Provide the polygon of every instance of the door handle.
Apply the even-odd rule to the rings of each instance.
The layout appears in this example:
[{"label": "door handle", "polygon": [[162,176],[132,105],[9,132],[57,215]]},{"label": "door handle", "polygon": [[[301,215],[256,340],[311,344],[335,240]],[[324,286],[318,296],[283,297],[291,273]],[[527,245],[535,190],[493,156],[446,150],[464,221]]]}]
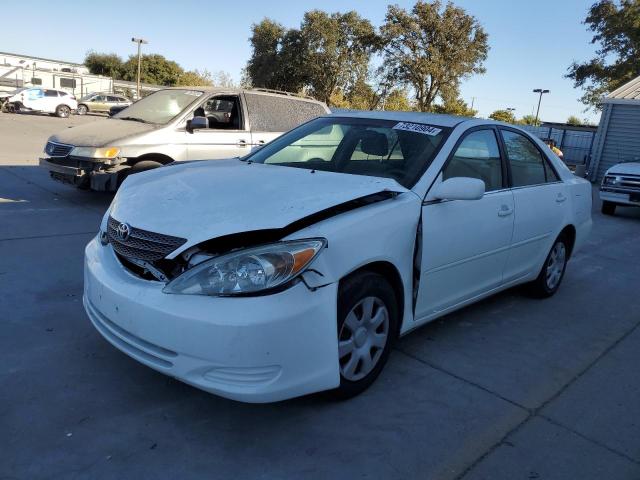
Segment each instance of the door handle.
[{"label": "door handle", "polygon": [[502,205],[500,210],[498,212],[498,216],[503,217],[505,217],[511,215],[513,212],[513,208],[511,208],[506,205]]},{"label": "door handle", "polygon": [[558,203],[561,203],[567,200],[567,197],[561,193],[559,193],[556,199],[557,204]]},{"label": "door handle", "polygon": [[258,145],[263,145],[265,144],[265,140],[259,140],[258,143]]},{"label": "door handle", "polygon": [[240,147],[245,147],[247,146],[247,142],[244,140],[240,140],[237,142],[237,146]]}]

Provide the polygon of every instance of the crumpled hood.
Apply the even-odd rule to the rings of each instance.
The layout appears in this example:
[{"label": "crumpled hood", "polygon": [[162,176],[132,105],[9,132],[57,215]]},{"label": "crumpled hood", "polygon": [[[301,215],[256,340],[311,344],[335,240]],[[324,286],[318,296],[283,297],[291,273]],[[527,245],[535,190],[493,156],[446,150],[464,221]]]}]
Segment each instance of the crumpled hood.
[{"label": "crumpled hood", "polygon": [[105,122],[93,122],[85,125],[69,128],[50,137],[51,141],[78,146],[91,146],[95,147],[110,146],[118,146],[118,142],[126,138],[153,130],[155,125],[131,121],[121,120],[111,118]]},{"label": "crumpled hood", "polygon": [[623,175],[627,174],[636,175],[640,175],[640,163],[636,162],[625,162],[627,163],[622,163],[615,165],[608,170],[607,174],[619,174]]},{"label": "crumpled hood", "polygon": [[391,179],[317,171],[281,166],[245,163],[235,159],[196,162],[160,168],[129,177],[122,185],[112,203],[110,214],[113,218],[137,228],[188,239],[184,248],[211,239],[230,234],[256,230],[283,228],[295,221],[342,203],[386,190],[400,193],[409,191]]}]

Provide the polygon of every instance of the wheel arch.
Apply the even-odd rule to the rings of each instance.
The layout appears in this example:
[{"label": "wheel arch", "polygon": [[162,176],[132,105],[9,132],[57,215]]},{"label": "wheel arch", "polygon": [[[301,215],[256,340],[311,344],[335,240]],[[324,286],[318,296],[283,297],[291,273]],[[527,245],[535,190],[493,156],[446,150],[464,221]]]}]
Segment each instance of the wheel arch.
[{"label": "wheel arch", "polygon": [[341,284],[347,279],[359,273],[366,272],[376,273],[384,277],[390,284],[393,288],[397,303],[398,309],[398,322],[396,335],[399,335],[403,321],[405,308],[404,289],[404,285],[399,271],[395,265],[388,261],[380,260],[359,266],[357,269],[350,272],[341,278],[339,282]]},{"label": "wheel arch", "polygon": [[569,257],[571,256],[575,244],[576,236],[576,229],[574,225],[568,224],[560,232],[559,236],[564,236],[568,239],[569,243],[568,248],[569,246]]},{"label": "wheel arch", "polygon": [[154,153],[144,154],[139,156],[134,159],[130,159],[130,164],[133,165],[142,161],[153,161],[165,165],[172,163],[174,159],[164,154]]}]

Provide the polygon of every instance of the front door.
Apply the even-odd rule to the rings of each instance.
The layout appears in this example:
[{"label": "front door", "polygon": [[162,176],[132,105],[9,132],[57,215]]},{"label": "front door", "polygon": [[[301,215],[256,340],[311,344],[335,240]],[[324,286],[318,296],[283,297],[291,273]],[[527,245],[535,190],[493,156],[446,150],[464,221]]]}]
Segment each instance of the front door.
[{"label": "front door", "polygon": [[208,128],[195,130],[191,133],[185,132],[186,137],[188,160],[220,159],[245,156],[251,151],[251,136],[249,131],[245,130],[240,101],[238,95],[218,95],[208,99],[200,106],[194,110],[193,116],[205,116],[208,121]]},{"label": "front door", "polygon": [[436,183],[455,177],[469,177],[484,180],[486,194],[478,200],[429,201],[429,193],[422,211],[422,251],[421,274],[416,309],[416,320],[427,320],[441,312],[491,291],[501,285],[503,272],[508,256],[513,231],[515,211],[513,195],[508,185],[495,130],[491,128],[471,131],[462,139],[445,165]]}]

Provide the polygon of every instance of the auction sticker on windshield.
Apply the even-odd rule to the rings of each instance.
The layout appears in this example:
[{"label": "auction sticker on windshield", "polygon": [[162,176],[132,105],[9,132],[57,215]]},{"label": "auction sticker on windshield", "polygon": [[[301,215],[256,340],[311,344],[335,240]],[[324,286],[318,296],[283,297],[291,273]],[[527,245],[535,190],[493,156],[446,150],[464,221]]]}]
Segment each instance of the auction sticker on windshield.
[{"label": "auction sticker on windshield", "polygon": [[414,123],[406,122],[398,122],[392,129],[410,131],[424,134],[432,136],[438,135],[442,130],[442,129],[427,125],[423,124]]}]

